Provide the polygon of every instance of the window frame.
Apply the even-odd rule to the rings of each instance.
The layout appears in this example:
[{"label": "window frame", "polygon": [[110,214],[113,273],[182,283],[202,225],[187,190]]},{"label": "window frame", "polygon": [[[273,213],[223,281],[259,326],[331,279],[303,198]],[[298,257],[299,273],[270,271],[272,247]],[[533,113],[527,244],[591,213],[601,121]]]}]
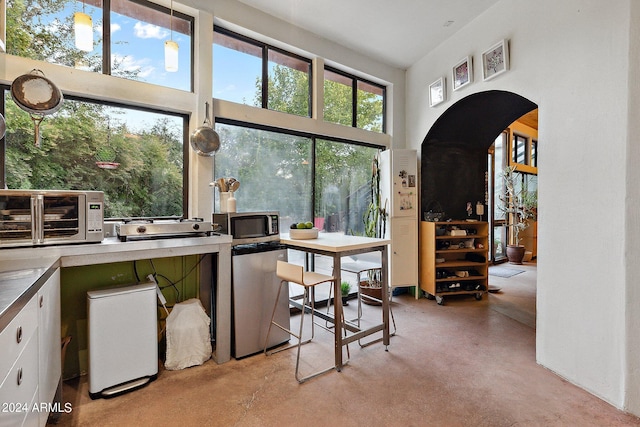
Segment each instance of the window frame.
[{"label": "window frame", "polygon": [[278,52],[276,53],[294,58],[308,64],[308,108],[307,115],[301,115],[297,117],[313,118],[313,61],[303,56],[241,34],[214,23],[213,31],[214,33],[214,39],[213,44],[215,44],[215,32],[223,35],[260,48],[261,50],[261,62],[262,66],[261,71],[261,108],[272,111],[283,112],[278,110],[273,110],[269,108],[268,103],[269,95],[268,91],[269,79],[269,51]]},{"label": "window frame", "polygon": [[[150,107],[146,107],[128,104],[123,102],[109,101],[91,97],[68,94],[63,92],[63,96],[67,100],[90,103],[110,107],[142,111],[156,114],[160,114],[182,118],[183,129],[182,136],[182,143],[183,147],[182,154],[183,158],[182,183],[182,218],[187,218],[189,210],[189,170],[190,166],[189,121],[189,115]],[[5,188],[6,182],[6,135],[0,138],[0,188]],[[10,85],[0,84],[0,113],[4,118],[6,109],[5,100],[6,92],[10,92]],[[128,218],[109,217],[104,220],[123,220]],[[168,217],[152,216],[151,219],[176,218],[172,216]]]},{"label": "window frame", "polygon": [[[189,92],[193,94],[195,86],[195,72],[194,74],[195,62],[194,58],[195,50],[195,17],[186,14],[152,2],[147,0],[123,0],[167,15],[167,21],[169,21],[171,16],[188,22],[190,30],[190,44],[189,49],[190,61]],[[101,51],[102,59],[101,72],[95,71],[90,71],[96,74],[108,75],[112,76],[111,58],[112,54],[111,43],[111,24],[112,0],[100,0],[101,6],[101,10],[102,28],[101,32],[102,40],[102,47]],[[169,89],[182,90],[161,84],[141,81],[121,76],[115,76],[125,79],[150,84]],[[68,65],[45,61],[50,64],[74,69]],[[4,16],[0,16],[0,20],[4,25],[6,24]],[[140,19],[132,17],[131,19]],[[94,31],[96,31],[95,24]]]},{"label": "window frame", "polygon": [[[195,18],[191,16],[178,11],[147,0],[126,0],[166,14],[189,22],[191,34],[190,38],[191,42],[189,47],[190,57],[190,74],[189,83],[190,87],[189,92],[194,93],[195,81],[194,73],[195,63],[194,59],[195,49]],[[111,75],[111,21],[110,17],[111,13],[111,0],[102,0],[103,8],[103,24],[102,28],[103,44],[103,74]],[[173,88],[167,86],[157,85],[171,89]],[[109,31],[105,32],[104,28],[109,28]]]},{"label": "window frame", "polygon": [[[357,126],[358,110],[358,84],[359,82],[376,87],[382,90],[382,128],[381,133],[386,134],[387,129],[386,128],[387,119],[386,108],[386,101],[387,87],[385,86],[357,76],[353,74],[343,71],[335,67],[329,65],[325,65],[324,70],[334,73],[351,80],[352,98],[352,112],[351,110],[352,118],[352,122],[351,127],[362,129]],[[323,75],[323,86],[324,84],[324,73]]]}]

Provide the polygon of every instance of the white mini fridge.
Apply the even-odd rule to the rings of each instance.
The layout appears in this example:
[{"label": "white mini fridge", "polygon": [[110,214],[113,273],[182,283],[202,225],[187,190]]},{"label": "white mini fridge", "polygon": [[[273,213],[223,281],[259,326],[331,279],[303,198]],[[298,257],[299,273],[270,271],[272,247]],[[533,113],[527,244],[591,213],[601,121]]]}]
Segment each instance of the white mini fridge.
[{"label": "white mini fridge", "polygon": [[142,386],[157,377],[158,369],[158,351],[156,283],[143,283],[139,284],[87,292],[88,324],[89,393],[92,398],[113,396]]}]

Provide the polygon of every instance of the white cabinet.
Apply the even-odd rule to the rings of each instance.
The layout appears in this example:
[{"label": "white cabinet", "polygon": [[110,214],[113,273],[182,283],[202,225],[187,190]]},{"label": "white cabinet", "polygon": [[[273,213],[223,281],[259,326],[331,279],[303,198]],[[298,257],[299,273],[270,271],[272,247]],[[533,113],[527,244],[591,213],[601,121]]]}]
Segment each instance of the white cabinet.
[{"label": "white cabinet", "polygon": [[391,287],[418,286],[418,204],[417,151],[408,149],[394,149],[383,151],[380,155],[380,185],[383,203],[387,203],[388,215],[386,237],[391,239],[389,254],[389,282]]},{"label": "white cabinet", "polygon": [[[0,413],[0,427],[23,425],[30,411],[33,398],[37,393],[38,381],[38,336],[37,301],[35,295],[0,334],[0,346],[3,356],[0,361],[0,402],[5,406]],[[30,417],[30,421],[34,418]]]},{"label": "white cabinet", "polygon": [[390,259],[391,287],[406,286],[416,286],[418,282],[418,225],[417,220],[410,218],[394,218],[390,224],[390,234],[392,242],[390,248]]},{"label": "white cabinet", "polygon": [[11,426],[45,426],[48,416],[48,410],[51,406],[42,405],[52,403],[55,398],[61,376],[60,311],[60,270],[56,269],[39,289],[0,333],[0,348],[2,352],[0,359],[0,403],[4,404],[0,413],[0,427]]},{"label": "white cabinet", "polygon": [[[39,385],[38,403],[52,403],[55,397],[61,377],[61,326],[60,291],[60,270],[59,267],[40,289],[37,294],[38,308]],[[44,410],[40,415],[40,425],[45,425],[49,414]]]}]

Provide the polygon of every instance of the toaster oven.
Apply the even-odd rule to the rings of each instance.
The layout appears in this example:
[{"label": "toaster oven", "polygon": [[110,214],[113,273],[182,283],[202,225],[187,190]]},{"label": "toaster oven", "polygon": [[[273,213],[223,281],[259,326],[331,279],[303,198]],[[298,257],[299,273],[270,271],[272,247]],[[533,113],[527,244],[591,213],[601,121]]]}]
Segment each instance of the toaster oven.
[{"label": "toaster oven", "polygon": [[104,192],[94,191],[22,190],[0,190],[0,247],[37,246],[42,245],[76,243],[99,242],[103,241],[104,205]]}]

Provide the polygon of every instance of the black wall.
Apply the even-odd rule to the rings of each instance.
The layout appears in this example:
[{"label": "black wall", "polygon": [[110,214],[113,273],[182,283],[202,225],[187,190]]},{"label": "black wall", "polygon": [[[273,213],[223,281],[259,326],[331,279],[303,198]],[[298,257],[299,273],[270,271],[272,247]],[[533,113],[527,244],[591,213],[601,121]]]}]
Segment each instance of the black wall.
[{"label": "black wall", "polygon": [[[471,217],[477,219],[475,212],[475,202],[485,203],[485,178],[487,170],[487,151],[497,136],[512,123],[524,114],[537,108],[536,104],[514,93],[501,91],[487,91],[470,95],[455,103],[440,116],[428,133],[421,146],[421,208],[423,213],[435,208],[438,203],[446,214],[446,218],[459,220],[468,218],[466,208],[467,202],[471,202],[474,210]],[[487,220],[486,207],[483,219]]]}]

